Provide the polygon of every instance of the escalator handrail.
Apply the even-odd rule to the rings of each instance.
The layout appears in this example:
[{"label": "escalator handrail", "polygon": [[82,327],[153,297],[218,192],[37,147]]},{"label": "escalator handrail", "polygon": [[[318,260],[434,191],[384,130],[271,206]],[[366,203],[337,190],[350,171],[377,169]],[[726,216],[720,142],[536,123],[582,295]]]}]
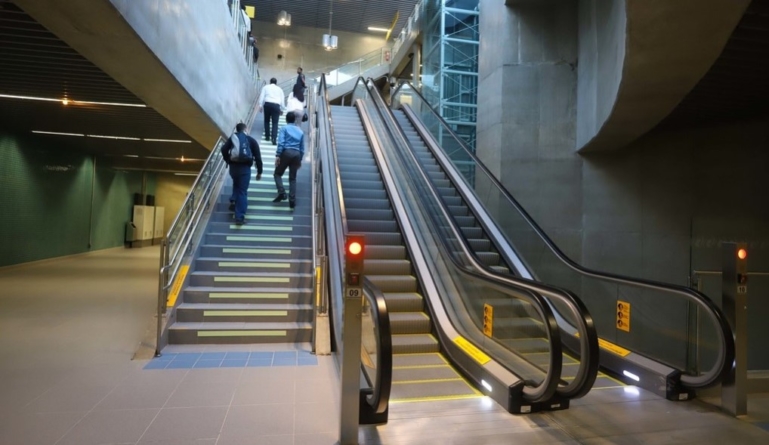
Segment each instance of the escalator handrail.
[{"label": "escalator handrail", "polygon": [[364,295],[369,301],[375,315],[375,323],[379,334],[377,337],[378,345],[376,382],[369,382],[376,390],[367,397],[367,402],[377,414],[383,413],[388,407],[392,384],[392,372],[393,362],[391,328],[389,314],[383,292],[367,278],[364,277],[363,284]]},{"label": "escalator handrail", "polygon": [[[524,396],[529,402],[538,402],[548,400],[557,392],[561,377],[562,365],[562,354],[560,334],[556,320],[550,307],[542,296],[528,289],[516,289],[518,298],[530,303],[539,313],[546,331],[550,346],[550,363],[548,368],[545,372],[545,377],[537,386],[527,380],[523,388]],[[479,268],[479,272],[470,270],[458,265],[452,255],[448,255],[452,262],[460,272],[469,277],[501,292],[510,294],[512,285],[496,277],[485,275],[483,270]],[[364,106],[361,112],[367,134],[376,134],[370,121]],[[381,147],[376,142],[372,142],[372,150],[382,153]],[[365,80],[361,77],[356,84],[356,88],[361,82],[368,92],[368,86]],[[380,164],[380,168],[390,168],[385,166]],[[499,362],[501,366],[506,367],[504,363]],[[440,247],[445,248],[445,244]]]},{"label": "escalator handrail", "polygon": [[[372,392],[366,396],[366,401],[378,415],[386,411],[389,403],[392,381],[392,358],[393,352],[389,316],[384,295],[378,287],[364,277],[363,290],[364,296],[371,302],[380,335],[378,339],[377,369],[376,380],[372,386]],[[340,219],[339,227],[326,225],[326,230],[337,230],[342,236],[342,245],[348,232],[345,206],[336,147],[336,143],[325,75],[321,75],[318,94],[322,99],[326,120],[321,123],[326,125],[325,133],[332,158],[334,179],[337,190],[336,196],[338,200],[337,215]],[[339,248],[334,251],[328,250],[330,257],[339,255],[336,259],[341,263],[344,257],[343,253]],[[325,176],[330,173],[328,169],[321,166],[322,172]],[[324,190],[324,193],[334,193],[330,190]],[[322,154],[317,162],[322,162]],[[338,329],[343,329],[340,325]]]},{"label": "escalator handrail", "polygon": [[[484,265],[469,244],[467,238],[458,226],[441,194],[437,190],[437,186],[421,166],[410,144],[397,124],[391,109],[386,105],[377,88],[371,88],[374,100],[392,135],[404,147],[422,180],[426,183],[433,198],[437,204],[455,239],[460,240],[462,252],[471,263],[473,269],[482,271],[483,276],[516,288],[524,288],[539,295],[546,295],[567,305],[578,325],[576,328],[579,333],[580,355],[579,368],[574,379],[565,385],[558,388],[557,393],[563,397],[572,398],[582,397],[590,391],[597,376],[599,362],[598,335],[592,318],[583,302],[571,292],[558,288],[533,281],[501,274]],[[452,254],[448,255],[458,268],[468,267],[460,264]],[[451,252],[443,237],[439,237],[444,247],[444,252]],[[429,213],[434,225],[439,227],[439,222]]]},{"label": "escalator handrail", "polygon": [[403,82],[392,92],[391,97],[395,97],[402,86],[408,85],[438,120],[443,127],[475,163],[476,168],[480,168],[495,187],[499,190],[502,195],[520,214],[530,227],[561,262],[571,269],[582,275],[609,282],[676,294],[694,303],[703,309],[716,327],[721,345],[715,365],[712,369],[698,376],[682,373],[680,379],[683,384],[692,389],[703,389],[717,384],[724,378],[731,368],[735,355],[734,339],[732,330],[723,312],[705,295],[688,287],[594,270],[583,266],[573,260],[560,250],[557,246],[485,165],[467,146],[465,142],[458,136],[438,113],[431,107],[420,91],[409,82]]}]

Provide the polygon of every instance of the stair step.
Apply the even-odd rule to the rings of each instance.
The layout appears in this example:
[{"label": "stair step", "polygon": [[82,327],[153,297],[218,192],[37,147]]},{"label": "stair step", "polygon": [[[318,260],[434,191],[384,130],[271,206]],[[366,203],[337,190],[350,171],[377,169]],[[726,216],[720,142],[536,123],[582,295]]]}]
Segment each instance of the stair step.
[{"label": "stair step", "polygon": [[313,288],[299,288],[289,289],[274,287],[265,287],[257,289],[238,287],[189,286],[183,290],[183,303],[198,304],[244,304],[248,303],[259,304],[311,304],[313,300]]},{"label": "stair step", "polygon": [[189,282],[191,286],[216,286],[257,288],[270,286],[275,287],[297,288],[311,284],[313,278],[312,274],[269,272],[271,273],[250,273],[246,274],[242,273],[214,272],[200,272],[196,271],[189,275]]},{"label": "stair step", "polygon": [[292,260],[305,258],[311,261],[312,255],[312,248],[300,248],[289,246],[279,246],[267,248],[225,245],[203,245],[200,252],[201,256],[205,258],[219,258],[230,261],[238,259],[249,260],[259,259],[260,260]]},{"label": "stair step", "polygon": [[177,322],[209,322],[248,322],[252,323],[277,322],[294,322],[311,323],[313,318],[313,305],[245,304],[226,304],[216,303],[206,304],[184,303],[177,308]]},{"label": "stair step", "polygon": [[287,322],[283,323],[255,323],[233,322],[207,323],[190,323],[176,322],[169,329],[169,344],[229,344],[262,343],[306,342],[311,340],[312,332],[312,323]]},{"label": "stair step", "polygon": [[200,257],[195,262],[195,271],[222,272],[255,272],[268,273],[273,272],[290,273],[311,274],[313,271],[313,264],[311,260],[255,260],[239,258],[238,259],[228,258],[216,258]]}]

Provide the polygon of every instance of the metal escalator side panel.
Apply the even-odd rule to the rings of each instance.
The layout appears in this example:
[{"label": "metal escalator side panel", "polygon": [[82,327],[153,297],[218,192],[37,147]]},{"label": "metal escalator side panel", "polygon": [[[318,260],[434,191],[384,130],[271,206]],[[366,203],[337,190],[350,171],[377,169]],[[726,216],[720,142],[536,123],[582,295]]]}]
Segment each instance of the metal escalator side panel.
[{"label": "metal escalator side panel", "polygon": [[[461,356],[468,357],[468,352],[457,345],[456,339],[464,339],[455,329],[439,297],[430,299],[430,305],[442,338],[444,347],[449,351],[453,351],[453,357]],[[555,345],[558,349],[558,353],[553,355],[550,367],[550,371],[540,385],[533,384],[529,386],[518,388],[520,395],[527,399],[533,399],[540,400],[549,399],[555,391],[562,363],[560,353],[560,342],[556,339]],[[438,291],[429,272],[426,271],[424,255],[420,249],[414,229],[407,221],[405,216],[401,216],[400,220],[406,241],[409,245],[415,263],[419,263],[416,268],[420,275],[425,294],[437,295]],[[493,397],[498,397],[500,392],[499,384],[504,379],[498,379],[493,375],[512,375],[509,371],[496,362],[484,362],[480,365],[476,363],[460,363],[467,375],[471,375],[475,381],[480,386],[482,378],[477,376],[482,375],[494,383]],[[377,155],[377,161],[380,165],[388,190],[394,190],[390,194],[397,215],[405,215],[404,205],[393,184],[395,180],[390,176],[387,164],[380,148],[374,148]],[[543,315],[543,319],[547,320],[548,332],[554,337],[559,336],[551,313]],[[369,114],[362,103],[358,101],[356,105],[367,118]],[[505,393],[512,387],[523,383],[518,377],[518,382],[506,385]],[[508,406],[509,400],[499,401],[503,406]],[[542,309],[549,312],[547,305],[542,302]]]}]

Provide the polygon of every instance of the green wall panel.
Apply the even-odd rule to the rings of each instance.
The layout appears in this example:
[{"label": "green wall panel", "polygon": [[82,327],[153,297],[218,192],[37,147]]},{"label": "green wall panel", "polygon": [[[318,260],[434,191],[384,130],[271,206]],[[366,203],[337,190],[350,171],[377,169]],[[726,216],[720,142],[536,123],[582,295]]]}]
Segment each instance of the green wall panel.
[{"label": "green wall panel", "polygon": [[[0,266],[5,266],[123,245],[125,224],[132,216],[133,193],[141,192],[143,174],[139,172],[125,172],[99,168],[97,157],[95,176],[93,157],[74,151],[72,147],[50,146],[50,139],[15,135],[0,131]],[[148,174],[154,182],[154,175]],[[91,207],[93,191],[93,210]]]}]

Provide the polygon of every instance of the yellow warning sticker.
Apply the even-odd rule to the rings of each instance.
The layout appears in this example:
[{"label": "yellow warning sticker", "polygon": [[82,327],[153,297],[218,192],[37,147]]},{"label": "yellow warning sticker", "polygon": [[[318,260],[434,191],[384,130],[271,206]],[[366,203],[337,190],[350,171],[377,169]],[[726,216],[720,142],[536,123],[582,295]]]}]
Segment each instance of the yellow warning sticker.
[{"label": "yellow warning sticker", "polygon": [[462,337],[457,337],[453,339],[454,343],[472,358],[480,364],[483,365],[490,361],[490,357],[488,356],[468,341]]},{"label": "yellow warning sticker", "polygon": [[[605,340],[598,338],[599,347],[600,347],[622,357],[629,355],[631,351]],[[579,339],[579,334],[578,332],[573,335]]]},{"label": "yellow warning sticker", "polygon": [[188,265],[182,265],[180,268],[175,281],[172,287],[167,300],[167,307],[171,308],[174,307],[179,294],[183,283],[186,277],[189,267]]},{"label": "yellow warning sticker", "polygon": [[617,329],[627,332],[630,332],[630,313],[631,307],[630,303],[625,301],[617,300],[616,307],[617,312],[616,325]]},{"label": "yellow warning sticker", "polygon": [[622,357],[629,355],[631,351],[630,351],[610,342],[599,338],[598,341],[600,347]]}]

